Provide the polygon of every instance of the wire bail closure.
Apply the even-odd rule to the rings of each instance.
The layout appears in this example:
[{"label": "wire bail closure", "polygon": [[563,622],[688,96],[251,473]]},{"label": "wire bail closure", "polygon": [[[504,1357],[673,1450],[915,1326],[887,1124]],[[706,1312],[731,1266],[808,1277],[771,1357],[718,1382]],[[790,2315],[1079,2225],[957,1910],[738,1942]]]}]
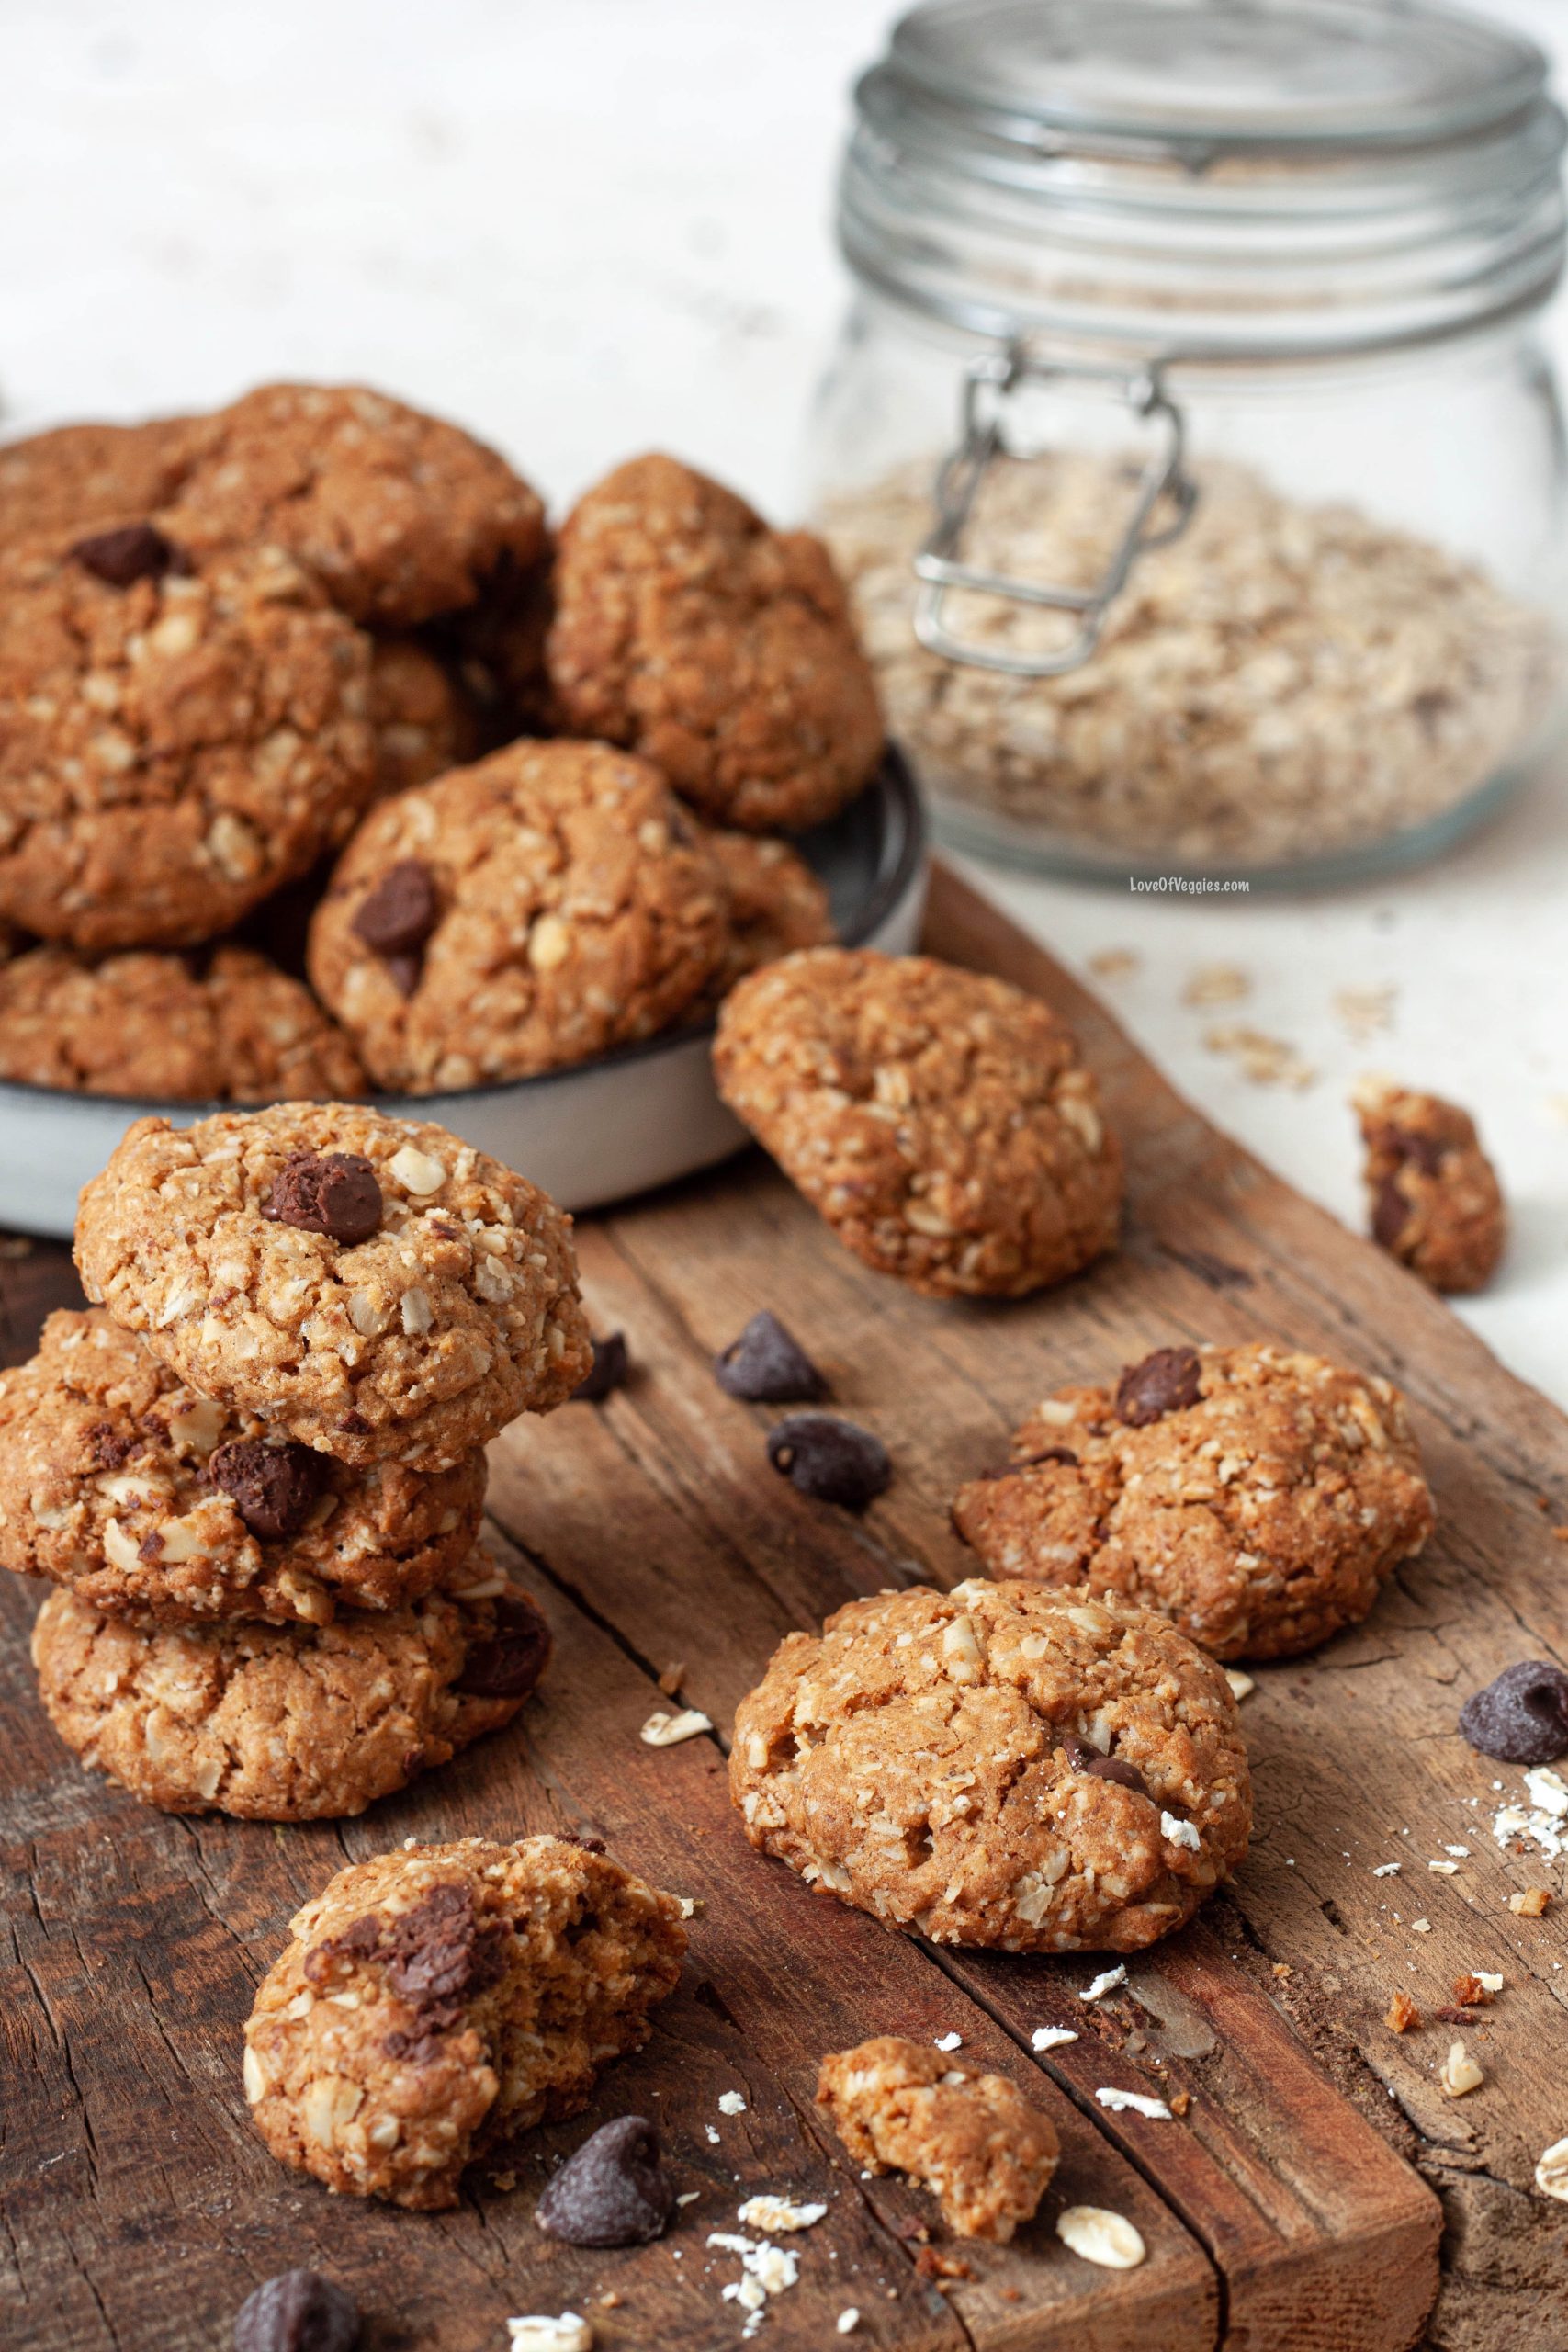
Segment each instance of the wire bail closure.
[{"label": "wire bail closure", "polygon": [[[962,440],[939,467],[932,491],[936,519],[912,567],[919,582],[912,624],[920,645],[954,662],[1021,677],[1062,675],[1089,659],[1097,645],[1110,609],[1141,554],[1176,539],[1186,527],[1197,499],[1197,486],[1184,469],[1185,425],[1181,413],[1166,390],[1160,362],[1130,368],[1042,359],[1017,343],[1006,352],[981,355],[966,369],[962,409]],[[1161,442],[1144,467],[1129,521],[1098,584],[1089,589],[1009,577],[963,562],[961,543],[986,473],[997,457],[1008,455],[1004,428],[1008,398],[1022,384],[1066,381],[1108,384],[1134,414],[1160,428]],[[1013,652],[952,634],[942,617],[947,594],[959,589],[1081,616],[1081,627],[1067,645],[1056,652]],[[1174,520],[1156,532],[1145,528],[1156,504],[1168,493],[1179,507]]]}]

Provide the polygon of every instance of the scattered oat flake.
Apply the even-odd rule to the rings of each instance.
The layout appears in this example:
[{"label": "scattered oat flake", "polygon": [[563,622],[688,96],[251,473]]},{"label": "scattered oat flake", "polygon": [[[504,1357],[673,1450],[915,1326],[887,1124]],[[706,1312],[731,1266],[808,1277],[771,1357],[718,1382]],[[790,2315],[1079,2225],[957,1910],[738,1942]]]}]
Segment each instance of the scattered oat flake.
[{"label": "scattered oat flake", "polygon": [[556,2317],[534,2315],[509,2318],[506,2323],[510,2340],[510,2352],[591,2352],[594,2335],[591,2324],[578,2314],[567,2312]]},{"label": "scattered oat flake", "polygon": [[1462,1858],[1468,1858],[1472,1849],[1466,1845],[1462,1844],[1445,1844],[1444,1852],[1449,1855]]},{"label": "scattered oat flake", "polygon": [[1142,958],[1136,951],[1114,947],[1098,951],[1088,958],[1088,969],[1100,979],[1116,980],[1130,977],[1140,968]]},{"label": "scattered oat flake", "polygon": [[744,2224],[765,2234],[803,2231],[814,2225],[825,2216],[828,2209],[824,2202],[795,2203],[786,2199],[762,2194],[750,2198],[738,2209],[738,2219]]},{"label": "scattered oat flake", "polygon": [[1557,2141],[1544,2150],[1536,2165],[1534,2176],[1537,2187],[1547,2196],[1568,2202],[1568,2136]]},{"label": "scattered oat flake", "polygon": [[1345,988],[1336,990],[1332,999],[1333,1011],[1350,1037],[1360,1043],[1392,1028],[1397,989],[1392,985]]},{"label": "scattered oat flake", "polygon": [[734,2090],[728,2090],[719,2096],[717,2103],[720,2112],[732,2116],[747,2111],[747,2101],[743,2095]]},{"label": "scattered oat flake", "polygon": [[1074,2030],[1052,2026],[1035,2028],[1032,2036],[1032,2048],[1039,2053],[1077,2041],[1079,2036]]},{"label": "scattered oat flake", "polygon": [[1055,2220],[1056,2235],[1078,2256],[1102,2267],[1123,2269],[1135,2267],[1145,2258],[1146,2247],[1139,2232],[1126,2217],[1108,2209],[1084,2205],[1064,2208]]},{"label": "scattered oat flake", "polygon": [[949,2052],[958,2050],[963,2045],[963,2035],[954,2030],[934,2038],[933,2045],[939,2052]]},{"label": "scattered oat flake", "polygon": [[673,1714],[661,1711],[654,1712],[643,1724],[639,1735],[643,1743],[659,1748],[672,1746],[714,1729],[711,1719],[698,1710],[688,1709]]},{"label": "scattered oat flake", "polygon": [[1227,1667],[1223,1669],[1233,1696],[1238,1702],[1243,1700],[1256,1689],[1256,1679],[1244,1671]]},{"label": "scattered oat flake", "polygon": [[1244,1024],[1233,1023],[1213,1026],[1204,1033],[1202,1043],[1209,1052],[1234,1059],[1243,1078],[1257,1085],[1282,1085],[1302,1091],[1316,1082],[1318,1072],[1290,1044]]},{"label": "scattered oat flake", "polygon": [[1151,2120],[1172,2120],[1172,2110],[1167,2102],[1139,2093],[1102,2086],[1095,2094],[1099,2103],[1113,2113],[1130,2110]]},{"label": "scattered oat flake", "polygon": [[1182,1001],[1190,1006],[1203,1007],[1239,1002],[1250,994],[1253,984],[1251,976],[1242,967],[1232,964],[1212,963],[1197,967],[1190,975],[1182,989]]},{"label": "scattered oat flake", "polygon": [[1168,1842],[1181,1848],[1194,1851],[1201,1851],[1201,1835],[1194,1823],[1162,1810],[1160,1826],[1162,1837]]},{"label": "scattered oat flake", "polygon": [[1425,1917],[1414,1919],[1411,1923],[1413,1931],[1421,1934],[1427,1934],[1431,1932],[1431,1924]]},{"label": "scattered oat flake", "polygon": [[678,2207],[682,2207],[698,2200],[702,2192],[697,2190],[680,2193],[676,2196],[675,2202]]},{"label": "scattered oat flake", "polygon": [[1451,1860],[1429,1860],[1427,1866],[1429,1871],[1445,1875],[1456,1875],[1458,1871],[1458,1863]]},{"label": "scattered oat flake", "polygon": [[1439,2075],[1439,2086],[1446,2097],[1458,2098],[1481,2086],[1485,2078],[1481,2068],[1468,2053],[1462,2041],[1457,2041],[1451,2044]]},{"label": "scattered oat flake", "polygon": [[1096,1976],[1089,1985],[1079,1992],[1077,1997],[1086,2002],[1097,2001],[1111,1991],[1127,1984],[1127,1972],[1124,1965],[1119,1964]]},{"label": "scattered oat flake", "polygon": [[861,2315],[857,2307],[850,2306],[841,2311],[835,2323],[836,2332],[841,2335],[852,2334],[858,2326]]},{"label": "scattered oat flake", "polygon": [[1524,1773],[1525,1785],[1535,1805],[1543,1812],[1554,1817],[1568,1816],[1568,1785],[1556,1771],[1548,1767],[1541,1767]]},{"label": "scattered oat flake", "polygon": [[1391,1861],[1374,1867],[1371,1873],[1375,1878],[1385,1878],[1397,1874],[1403,1866],[1397,1861]]}]

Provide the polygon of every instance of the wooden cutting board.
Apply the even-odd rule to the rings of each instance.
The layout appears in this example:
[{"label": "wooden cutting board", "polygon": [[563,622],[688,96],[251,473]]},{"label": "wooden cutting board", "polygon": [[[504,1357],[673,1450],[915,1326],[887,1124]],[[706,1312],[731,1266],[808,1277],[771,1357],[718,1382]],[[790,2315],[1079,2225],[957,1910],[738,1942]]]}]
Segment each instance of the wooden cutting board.
[{"label": "wooden cutting board", "polygon": [[[25,1650],[34,1597],[3,1577],[5,1964],[0,2342],[19,2352],[209,2352],[256,2281],[297,2263],[327,2268],[361,2296],[367,2352],[504,2352],[507,2313],[584,2312],[605,2350],[728,2347],[742,2340],[736,2256],[706,2245],[761,2191],[826,2201],[829,2217],[796,2239],[800,2283],[771,2301],[759,2334],[780,2352],[846,2344],[979,2352],[1399,2352],[1423,2336],[1450,2352],[1568,2346],[1568,2211],[1531,2188],[1536,2155],[1568,2131],[1562,1917],[1516,1918],[1510,1889],[1561,1881],[1561,1867],[1497,1849],[1490,1817],[1518,1776],[1474,1758],[1454,1728],[1461,1697],[1518,1655],[1567,1654],[1568,1423],[1391,1262],[1292,1193],[1177,1098],[1091,998],[950,875],[937,876],[928,944],[1039,991],[1077,1025],[1129,1150],[1132,1204],[1122,1253],[1061,1292],[1005,1307],[925,1303],[857,1267],[760,1156],[580,1228],[595,1328],[626,1329],[637,1373],[624,1393],[511,1430],[491,1452],[497,1540],[551,1615],[558,1658],[522,1725],[358,1821],[296,1829],[158,1817],[74,1766],[39,1714]],[[1257,1777],[1258,1838],[1236,1885],[1184,1934],[1129,1966],[1130,1989],[1091,2008],[1077,1997],[1097,1963],[967,1957],[892,1937],[750,1852],[729,1811],[717,1738],[655,1750],[637,1739],[667,1670],[723,1730],[779,1637],[852,1596],[923,1575],[950,1584],[970,1566],[945,1518],[954,1486],[1000,1458],[1011,1423],[1051,1385],[1104,1374],[1157,1344],[1261,1336],[1324,1349],[1394,1377],[1409,1394],[1440,1505],[1439,1532],[1363,1626],[1310,1659],[1263,1669],[1243,1712]],[[595,1831],[627,1862],[700,1903],[687,1975],[645,2052],[608,2075],[588,2116],[527,2144],[511,2192],[487,2185],[457,2214],[421,2218],[339,2199],[276,2167],[249,2132],[240,2082],[240,2026],[293,1910],[338,1867],[402,1838]],[[931,2201],[897,2179],[862,2180],[811,2104],[818,2055],[880,2030],[963,2037],[964,2055],[1022,2082],[1057,2122],[1065,2161],[1037,2222],[1009,2249],[934,2245],[960,2271],[935,2280],[918,2267]],[[765,1464],[766,1413],[724,1397],[709,1374],[711,1354],[760,1306],[780,1310],[832,1377],[837,1406],[886,1437],[898,1475],[863,1521],[806,1501]],[[585,2254],[544,2241],[529,2220],[545,2163],[614,2113],[656,2116],[690,2202],[666,2241],[631,2253]],[[1381,2020],[1396,1988],[1431,2013],[1474,1968],[1508,1979],[1464,2037],[1487,2081],[1461,2102],[1437,2087],[1451,2027],[1393,2036]],[[63,1252],[15,1244],[0,1266],[4,1344],[14,1361],[73,1287]],[[1132,2217],[1149,2248],[1142,2267],[1113,2273],[1070,2255],[1052,2228],[1065,2203],[1096,2203]],[[1107,2112],[1100,2086],[1191,2094],[1179,2121]],[[1351,1150],[1349,1117],[1325,1103],[1325,1153]],[[1070,2023],[1080,2039],[1036,2059],[1032,2028]]]}]

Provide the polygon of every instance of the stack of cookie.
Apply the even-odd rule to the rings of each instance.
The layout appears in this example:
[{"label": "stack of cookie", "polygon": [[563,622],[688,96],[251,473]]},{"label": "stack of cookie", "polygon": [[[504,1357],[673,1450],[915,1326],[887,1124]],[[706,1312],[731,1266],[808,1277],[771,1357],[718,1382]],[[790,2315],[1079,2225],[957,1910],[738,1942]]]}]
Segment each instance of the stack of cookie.
[{"label": "stack of cookie", "polygon": [[547,1411],[570,1396],[591,1364],[569,1223],[538,1189],[434,1124],[390,1120],[363,1107],[291,1103],[252,1114],[225,1112],[179,1132],[159,1118],[138,1122],[81,1199],[76,1254],[94,1308],[51,1317],[37,1357],[0,1381],[0,1559],[58,1586],[38,1616],[33,1650],[45,1709],[72,1749],[158,1808],[290,1821],[354,1814],[511,1718],[537,1680],[549,1647],[542,1616],[476,1546],[485,1488],[484,1443],[519,1411]]},{"label": "stack of cookie", "polygon": [[826,548],[807,533],[776,533],[729,491],[665,457],[637,458],[591,490],[552,536],[538,495],[501,457],[457,427],[358,387],[265,386],[211,415],[62,429],[0,450],[0,1078],[160,1100],[253,1102],[468,1086],[557,1069],[709,1012],[732,981],[764,959],[832,939],[826,890],[782,834],[832,819],[868,782],[883,750],[874,685]]}]

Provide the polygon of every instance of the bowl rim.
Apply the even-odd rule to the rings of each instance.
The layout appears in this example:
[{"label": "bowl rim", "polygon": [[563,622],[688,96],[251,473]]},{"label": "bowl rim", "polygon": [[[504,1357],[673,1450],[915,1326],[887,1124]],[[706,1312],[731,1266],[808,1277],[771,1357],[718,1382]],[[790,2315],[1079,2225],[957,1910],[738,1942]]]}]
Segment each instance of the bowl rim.
[{"label": "bowl rim", "polygon": [[[905,897],[925,864],[929,849],[930,821],[910,763],[897,742],[886,739],[877,765],[862,794],[877,791],[901,821],[902,837],[891,866],[879,879],[838,945],[852,949],[874,935]],[[605,1071],[711,1040],[716,1029],[716,1011],[700,1022],[622,1045],[584,1061],[488,1084],[415,1094],[378,1091],[351,1098],[355,1103],[394,1115],[429,1117],[431,1104],[454,1104],[569,1086],[591,1073]],[[150,1115],[177,1112],[185,1125],[205,1117],[266,1107],[222,1098],[166,1098],[48,1086],[22,1079],[0,1079],[0,1102],[10,1097]]]}]

